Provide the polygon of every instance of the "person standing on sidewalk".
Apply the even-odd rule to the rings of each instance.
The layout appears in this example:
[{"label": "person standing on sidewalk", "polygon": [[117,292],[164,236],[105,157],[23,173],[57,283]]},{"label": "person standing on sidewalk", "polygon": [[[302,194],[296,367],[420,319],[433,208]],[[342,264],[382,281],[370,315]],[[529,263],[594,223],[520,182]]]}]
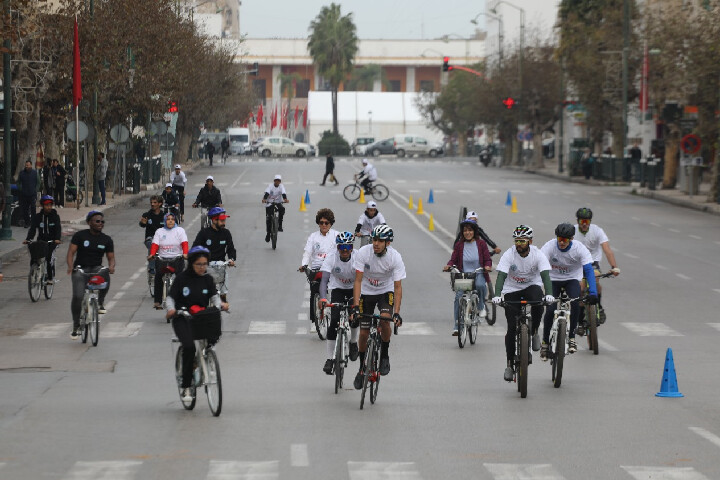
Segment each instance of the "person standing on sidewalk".
[{"label": "person standing on sidewalk", "polygon": [[52,193],[48,193],[54,197],[56,206],[59,208],[64,208],[65,192],[65,180],[67,173],[66,171],[56,158],[51,161],[50,174],[53,178],[54,186]]},{"label": "person standing on sidewalk", "polygon": [[101,196],[101,201],[100,205],[106,205],[106,187],[105,183],[107,174],[108,164],[104,154],[102,152],[98,154],[98,163],[96,173],[96,178]]},{"label": "person standing on sidewalk", "polygon": [[329,175],[334,182],[336,186],[339,184],[334,174],[334,166],[335,168],[334,160],[329,150],[326,154],[326,168],[324,176],[321,184],[319,185],[324,186],[327,178]]},{"label": "person standing on sidewalk", "polygon": [[17,183],[18,187],[21,213],[24,228],[29,228],[35,215],[35,205],[37,198],[37,192],[40,191],[41,186],[38,172],[34,169],[30,160],[25,161],[25,167],[18,175]]}]

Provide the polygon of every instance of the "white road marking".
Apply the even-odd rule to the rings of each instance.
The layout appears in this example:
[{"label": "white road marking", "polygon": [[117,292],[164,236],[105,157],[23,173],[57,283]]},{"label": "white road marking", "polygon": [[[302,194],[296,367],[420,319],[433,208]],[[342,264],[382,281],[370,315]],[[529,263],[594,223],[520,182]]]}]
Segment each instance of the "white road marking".
[{"label": "white road marking", "polygon": [[[413,223],[420,228],[420,230],[425,232],[435,241],[448,253],[452,253],[452,249],[440,239],[427,230],[428,229],[418,221],[414,213],[407,210],[404,205],[401,205],[398,201],[391,197],[387,197],[396,207],[407,215]],[[435,227],[447,235],[450,233],[435,221]],[[403,199],[407,203],[408,199],[399,194],[392,192],[396,195]],[[454,240],[454,235],[450,234],[450,238]]]},{"label": "white road marking", "polygon": [[279,478],[279,465],[278,461],[261,461],[257,462],[241,461],[231,461],[211,460],[209,470],[206,479],[209,480],[270,480]]},{"label": "white road marking", "polygon": [[494,194],[498,193],[498,190],[489,189],[485,189],[487,190],[484,190],[484,192],[490,194]]},{"label": "white road marking", "polygon": [[309,309],[310,305],[310,301],[308,300],[309,301],[304,301],[301,306],[301,308],[305,309]]},{"label": "white road marking", "polygon": [[619,351],[617,348],[602,340],[598,339],[598,343],[601,348],[606,351],[615,352]]},{"label": "white road marking", "polygon": [[702,237],[695,235],[691,234],[687,235],[691,238],[699,240],[702,240]]},{"label": "white road marking", "polygon": [[641,220],[637,217],[634,216],[630,218],[635,221],[639,221]]},{"label": "white road marking", "polygon": [[442,184],[448,184],[453,183],[449,180],[443,180],[438,183]]},{"label": "white road marking", "polygon": [[680,230],[672,228],[667,229],[671,232],[676,233],[680,233]]},{"label": "white road marking", "polygon": [[708,478],[691,467],[667,467],[645,466],[620,466],[637,480],[708,480]]},{"label": "white road marking", "polygon": [[667,267],[657,264],[659,265],[655,265],[656,268],[663,270],[667,270]]},{"label": "white road marking", "polygon": [[421,480],[422,477],[418,473],[414,462],[354,462],[350,461],[347,463],[350,480]]},{"label": "white road marking", "polygon": [[256,334],[260,335],[267,334],[286,334],[286,322],[282,321],[251,321],[249,326],[248,333],[250,335]]},{"label": "white road marking", "polygon": [[708,323],[706,324],[713,328],[719,331],[720,331],[720,323]]},{"label": "white road marking", "polygon": [[[69,334],[72,325],[69,321],[63,323],[41,324],[37,324],[20,337],[22,339],[45,339],[63,337]],[[126,324],[123,322],[109,322],[105,323],[101,321],[100,335],[104,338],[126,338],[136,336],[142,327],[143,322],[131,322]]]},{"label": "white road marking", "polygon": [[471,190],[459,190],[459,193],[464,194],[470,194],[475,193]]},{"label": "white road marking", "polygon": [[71,323],[51,323],[49,324],[37,324],[35,325],[23,335],[19,338],[24,339],[49,338],[55,338],[70,332]]},{"label": "white road marking", "polygon": [[125,294],[125,292],[123,291],[119,291],[121,292],[117,292],[113,297],[113,300],[118,300],[122,298]]},{"label": "white road marking", "polygon": [[291,466],[296,467],[305,467],[309,466],[309,458],[307,444],[291,444]]},{"label": "white road marking", "polygon": [[705,429],[698,427],[694,427],[690,426],[689,429],[712,443],[716,446],[720,448],[720,437]]},{"label": "white road marking", "polygon": [[441,193],[443,194],[447,192],[444,190],[443,190],[436,189],[432,191],[435,193]]},{"label": "white road marking", "polygon": [[395,183],[406,183],[406,180],[395,180]]},{"label": "white road marking", "polygon": [[296,332],[297,335],[303,335],[307,333],[307,331],[305,327],[297,327]]},{"label": "white road marking", "polygon": [[650,222],[650,225],[657,227],[661,227],[663,226],[654,222]]},{"label": "white road marking", "polygon": [[68,480],[129,480],[133,478],[142,464],[140,461],[77,461],[64,479]]},{"label": "white road marking", "polygon": [[399,331],[403,336],[408,335],[435,335],[435,331],[425,322],[405,322],[400,328],[399,326]]},{"label": "white road marking", "polygon": [[544,190],[537,190],[536,193],[539,194],[545,194],[549,193],[548,191]]},{"label": "white road marking", "polygon": [[718,245],[720,245],[720,241],[715,241],[714,243]]},{"label": "white road marking", "polygon": [[678,273],[676,273],[676,276],[684,280],[690,280],[691,278],[685,275]]},{"label": "white road marking", "polygon": [[407,191],[410,193],[418,193],[422,190],[416,189],[412,189]]},{"label": "white road marking", "polygon": [[684,336],[684,335],[674,330],[663,323],[647,323],[625,322],[621,322],[622,325],[634,333],[638,334],[640,336]]},{"label": "white road marking", "polygon": [[108,311],[112,309],[116,304],[116,301],[113,300],[108,302],[104,305],[106,310]]},{"label": "white road marking", "polygon": [[639,258],[639,257],[629,253],[622,253],[626,256],[630,258],[635,259]]},{"label": "white road marking", "polygon": [[426,180],[419,180],[414,183],[422,184],[426,184],[430,182]]},{"label": "white road marking", "polygon": [[491,464],[485,463],[484,466],[493,476],[497,480],[564,480],[564,477],[549,464]]},{"label": "white road marking", "polygon": [[126,290],[130,288],[134,283],[135,282],[129,281],[128,282],[124,282],[126,283],[121,287],[121,290]]},{"label": "white road marking", "polygon": [[101,321],[100,337],[105,338],[127,338],[137,336],[144,323],[142,322],[130,322],[126,324],[123,322],[114,322],[102,323]]},{"label": "white road marking", "polygon": [[[140,277],[141,273],[142,272],[135,272],[130,278],[131,281],[137,280]],[[143,270],[145,270],[144,267]]]},{"label": "white road marking", "polygon": [[309,321],[309,314],[307,313],[298,313],[298,320],[301,321]]},{"label": "white road marking", "polygon": [[714,289],[712,290],[718,293],[720,293],[720,289]]},{"label": "white road marking", "polygon": [[480,327],[478,330],[478,334],[482,336],[505,336],[506,332],[503,328],[496,328],[493,326],[486,325],[481,323]]},{"label": "white road marking", "polygon": [[234,189],[239,182],[243,177],[249,170],[250,169],[247,169],[242,172],[231,186],[231,187],[229,188]]}]

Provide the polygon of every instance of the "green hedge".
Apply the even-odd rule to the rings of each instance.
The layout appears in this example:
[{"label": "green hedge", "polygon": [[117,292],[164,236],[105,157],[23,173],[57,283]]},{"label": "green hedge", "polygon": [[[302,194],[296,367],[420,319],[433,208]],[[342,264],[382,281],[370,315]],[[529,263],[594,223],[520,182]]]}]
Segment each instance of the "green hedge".
[{"label": "green hedge", "polygon": [[326,155],[329,151],[333,156],[338,155],[349,155],[350,151],[350,147],[347,141],[339,134],[335,135],[329,130],[323,132],[321,140],[318,143],[318,155],[322,157]]}]

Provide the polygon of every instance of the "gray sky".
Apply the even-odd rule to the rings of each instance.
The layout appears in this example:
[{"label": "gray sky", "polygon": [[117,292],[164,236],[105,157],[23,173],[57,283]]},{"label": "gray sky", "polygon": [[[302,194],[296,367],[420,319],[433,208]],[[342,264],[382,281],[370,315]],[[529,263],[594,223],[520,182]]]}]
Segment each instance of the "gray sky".
[{"label": "gray sky", "polygon": [[[473,34],[475,26],[469,22],[479,13],[486,11],[486,3],[492,7],[497,0],[482,0],[475,2],[464,0],[335,0],[341,7],[343,15],[352,12],[358,35],[362,39],[390,38],[395,39],[428,39],[450,34],[469,36]],[[283,37],[288,38],[307,37],[310,23],[324,5],[329,5],[332,0],[242,0],[240,11],[240,32],[252,38]],[[538,28],[549,35],[556,17],[558,0],[509,0],[515,5],[526,10],[526,28]],[[519,36],[519,10],[501,3],[496,9],[503,17],[506,42],[511,42]],[[484,30],[497,33],[497,22],[491,21]],[[482,15],[478,20],[482,22],[486,19]]]}]

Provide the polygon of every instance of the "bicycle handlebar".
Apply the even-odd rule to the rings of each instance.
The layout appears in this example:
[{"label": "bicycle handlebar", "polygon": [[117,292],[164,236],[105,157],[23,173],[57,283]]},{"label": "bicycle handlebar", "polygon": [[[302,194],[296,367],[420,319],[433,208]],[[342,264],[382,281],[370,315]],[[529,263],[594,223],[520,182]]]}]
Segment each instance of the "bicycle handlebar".
[{"label": "bicycle handlebar", "polygon": [[[85,272],[80,266],[76,266],[78,267],[74,267],[73,271],[76,271],[84,274],[89,272]],[[101,266],[100,270],[94,274],[98,274],[101,272],[105,270],[109,270],[109,267],[107,266]]]}]

